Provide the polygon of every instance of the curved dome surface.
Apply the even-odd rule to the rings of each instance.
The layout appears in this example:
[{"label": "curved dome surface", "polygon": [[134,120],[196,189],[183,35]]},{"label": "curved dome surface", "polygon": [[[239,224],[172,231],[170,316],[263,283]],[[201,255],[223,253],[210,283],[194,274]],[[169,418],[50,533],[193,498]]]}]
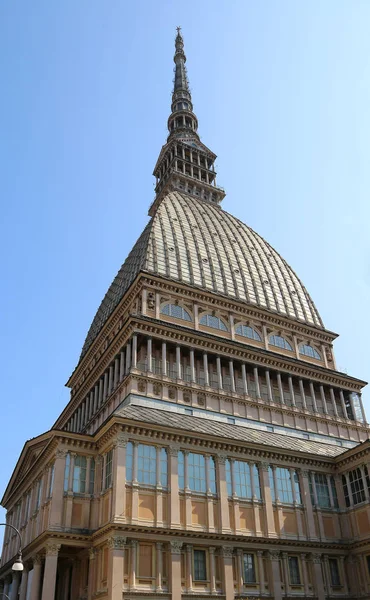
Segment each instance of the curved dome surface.
[{"label": "curved dome surface", "polygon": [[94,318],[86,339],[81,356],[85,354],[91,344],[139,271],[148,272],[246,302],[321,328],[323,324],[319,314],[309,294],[295,273],[276,251],[260,236],[236,218],[216,206],[178,192],[171,192],[163,199],[156,213],[144,230],[110,287]]}]

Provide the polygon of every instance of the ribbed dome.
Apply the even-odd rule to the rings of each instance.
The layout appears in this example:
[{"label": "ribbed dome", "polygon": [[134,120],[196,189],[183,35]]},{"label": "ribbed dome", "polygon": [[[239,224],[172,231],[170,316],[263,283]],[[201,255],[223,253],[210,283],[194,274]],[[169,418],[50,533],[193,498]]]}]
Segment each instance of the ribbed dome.
[{"label": "ribbed dome", "polygon": [[319,313],[305,288],[294,272],[274,249],[249,227],[216,206],[178,192],[172,192],[167,195],[161,203],[155,215],[147,225],[110,287],[94,318],[80,356],[84,355],[138,273],[143,271],[152,273],[258,306],[318,327],[324,327]]}]

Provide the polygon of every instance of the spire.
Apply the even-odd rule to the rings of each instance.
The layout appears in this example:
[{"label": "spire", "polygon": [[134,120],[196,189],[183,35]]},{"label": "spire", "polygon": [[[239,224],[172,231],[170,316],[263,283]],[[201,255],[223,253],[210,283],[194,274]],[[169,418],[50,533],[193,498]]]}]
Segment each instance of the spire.
[{"label": "spire", "polygon": [[216,155],[201,141],[197,132],[198,128],[198,121],[194,112],[185,63],[184,41],[181,32],[181,28],[177,26],[177,34],[175,40],[175,47],[174,62],[175,62],[171,111],[168,121],[169,134],[166,143],[162,148],[153,173],[156,178],[155,191],[156,195],[149,209],[149,215],[153,216],[162,200],[168,193],[175,190],[192,196],[200,201],[204,201],[219,205],[226,194],[223,189],[216,185],[216,174],[214,166]]},{"label": "spire", "polygon": [[168,120],[168,127],[170,135],[183,136],[185,131],[186,137],[193,137],[199,140],[197,133],[198,123],[196,116],[193,112],[193,108],[186,66],[186,56],[184,50],[184,41],[181,32],[181,28],[177,26],[177,34],[175,40],[175,49],[174,60],[175,64],[174,73],[174,86],[172,95],[171,114]]}]

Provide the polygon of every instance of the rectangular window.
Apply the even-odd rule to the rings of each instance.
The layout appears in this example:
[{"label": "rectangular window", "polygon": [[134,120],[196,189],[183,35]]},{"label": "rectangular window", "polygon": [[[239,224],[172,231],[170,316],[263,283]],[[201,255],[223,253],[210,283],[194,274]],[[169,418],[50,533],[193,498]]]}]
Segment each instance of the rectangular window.
[{"label": "rectangular window", "polygon": [[40,479],[37,483],[36,501],[36,505],[35,510],[38,510],[40,506],[41,501],[42,487],[42,479]]},{"label": "rectangular window", "polygon": [[316,490],[318,505],[322,508],[331,508],[329,489],[327,478],[325,474],[319,473],[314,474],[314,479]]},{"label": "rectangular window", "polygon": [[[275,467],[276,487],[278,489],[274,489],[274,484],[273,474],[270,466],[271,475],[270,476],[270,484],[274,490],[273,498],[275,501],[278,497],[282,503],[286,503],[293,504],[293,494],[291,478],[289,469],[279,467]],[[299,502],[300,500],[300,493],[299,495]],[[299,481],[298,483],[298,489],[299,487]],[[296,480],[295,483],[296,486]]]},{"label": "rectangular window", "polygon": [[256,575],[255,568],[254,555],[252,554],[244,554],[243,556],[244,574],[244,583],[255,583],[256,581]]},{"label": "rectangular window", "polygon": [[167,487],[168,481],[168,462],[167,451],[165,448],[161,448],[160,453],[160,479],[162,487]]},{"label": "rectangular window", "polygon": [[301,583],[300,573],[299,568],[299,564],[298,557],[294,556],[289,556],[288,558],[289,572],[290,581],[291,585],[300,585]]},{"label": "rectangular window", "polygon": [[54,481],[54,473],[55,469],[54,464],[50,467],[49,479],[48,498],[51,498],[53,489]]},{"label": "rectangular window", "polygon": [[74,461],[72,489],[74,493],[81,493],[81,494],[85,493],[86,481],[86,457],[82,456],[76,456]]},{"label": "rectangular window", "polygon": [[68,492],[69,482],[70,462],[71,458],[69,452],[66,456],[65,466],[64,485],[64,492]]},{"label": "rectangular window", "polygon": [[338,508],[339,507],[337,493],[334,477],[332,476],[330,476],[330,482],[334,504],[334,508]]},{"label": "rectangular window", "polygon": [[128,442],[126,446],[126,481],[128,482],[132,482],[133,474],[133,446],[132,442]]},{"label": "rectangular window", "polygon": [[228,496],[232,496],[232,488],[231,469],[231,465],[230,460],[227,459],[225,463],[225,467],[226,477],[227,488]]},{"label": "rectangular window", "polygon": [[251,498],[252,496],[251,478],[250,467],[249,463],[245,462],[238,461],[234,461],[234,475],[235,489],[236,495],[240,498]]},{"label": "rectangular window", "polygon": [[185,482],[184,463],[184,454],[181,450],[178,453],[178,482],[179,488],[180,490],[184,490],[185,486]]},{"label": "rectangular window", "polygon": [[89,488],[88,493],[92,495],[94,494],[95,474],[95,462],[94,458],[91,458],[90,461],[90,473]]},{"label": "rectangular window", "polygon": [[367,567],[369,578],[370,576],[370,555],[368,555],[366,557]]},{"label": "rectangular window", "polygon": [[329,558],[329,565],[330,571],[331,585],[334,586],[341,586],[339,569],[338,563],[338,560],[334,558]]},{"label": "rectangular window", "polygon": [[352,471],[349,472],[349,478],[352,496],[353,502],[355,505],[365,501],[365,497],[364,484],[361,471],[358,467]]},{"label": "rectangular window", "polygon": [[350,506],[350,502],[349,493],[347,482],[345,475],[342,475],[342,483],[346,507],[348,507]]},{"label": "rectangular window", "polygon": [[112,476],[113,450],[110,450],[105,456],[106,465],[105,466],[105,489],[108,489],[112,484]]},{"label": "rectangular window", "polygon": [[199,492],[206,492],[206,472],[205,457],[200,454],[189,453],[188,458],[189,485],[189,487],[192,491]]},{"label": "rectangular window", "polygon": [[215,461],[213,457],[209,457],[208,465],[209,473],[209,481],[210,489],[211,493],[215,494],[217,493],[216,474],[216,470]]},{"label": "rectangular window", "polygon": [[138,482],[143,484],[156,485],[156,449],[154,446],[150,446],[142,444],[138,444]]},{"label": "rectangular window", "polygon": [[148,544],[144,544],[140,543],[139,546],[139,561],[138,570],[140,578],[152,578],[153,554],[153,546]]},{"label": "rectangular window", "polygon": [[207,579],[206,560],[206,552],[203,550],[194,550],[194,581],[204,581]]}]

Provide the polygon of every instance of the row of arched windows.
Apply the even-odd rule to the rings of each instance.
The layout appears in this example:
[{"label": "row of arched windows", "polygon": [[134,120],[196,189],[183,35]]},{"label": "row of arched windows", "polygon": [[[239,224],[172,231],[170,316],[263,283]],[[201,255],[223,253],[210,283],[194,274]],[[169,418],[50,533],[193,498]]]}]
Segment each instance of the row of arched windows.
[{"label": "row of arched windows", "polygon": [[[161,310],[162,314],[183,320],[192,322],[192,318],[189,312],[180,305],[168,303],[163,306]],[[227,324],[219,317],[208,313],[200,317],[199,324],[222,331],[228,331]],[[238,324],[235,329],[236,334],[262,343],[261,335],[251,326],[243,324]],[[272,334],[268,340],[269,345],[277,347],[281,349],[293,352],[293,348],[290,342],[283,336]],[[299,354],[322,361],[320,353],[313,346],[303,343],[299,347]]]}]

